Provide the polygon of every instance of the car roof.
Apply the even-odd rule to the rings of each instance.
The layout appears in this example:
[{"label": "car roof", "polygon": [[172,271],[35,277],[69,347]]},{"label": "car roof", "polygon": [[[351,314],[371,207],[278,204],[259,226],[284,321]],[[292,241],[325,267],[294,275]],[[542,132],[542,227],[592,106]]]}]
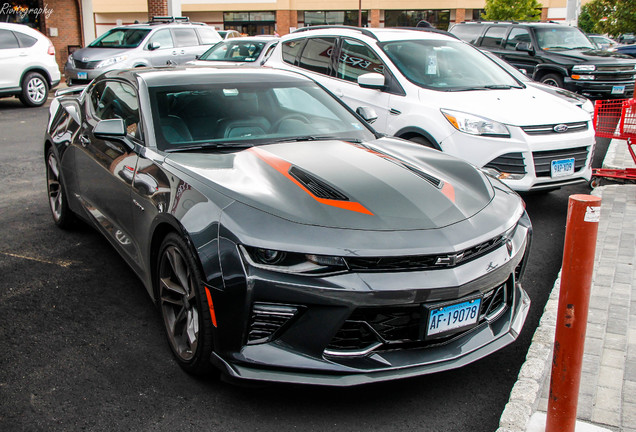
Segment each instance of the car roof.
[{"label": "car roof", "polygon": [[348,26],[328,25],[324,26],[320,26],[304,27],[290,34],[283,37],[282,39],[292,39],[306,34],[311,35],[319,35],[364,36],[383,42],[411,39],[444,39],[448,38],[457,40],[456,36],[442,30],[426,28],[364,28]]},{"label": "car roof", "polygon": [[314,81],[299,73],[271,68],[248,68],[232,65],[227,66],[209,65],[202,66],[194,65],[187,65],[183,66],[171,66],[156,68],[137,68],[122,70],[114,70],[104,73],[103,78],[121,78],[134,83],[139,79],[144,81],[150,87],[174,86],[184,84],[208,84],[225,81],[238,83],[251,82],[274,82],[313,83]]},{"label": "car roof", "polygon": [[42,37],[46,36],[39,31],[28,26],[23,24],[11,23],[0,22],[0,28],[8,30],[16,31],[24,33],[30,35],[34,37]]},{"label": "car roof", "polygon": [[231,43],[243,41],[254,42],[273,42],[278,40],[278,38],[261,36],[249,36],[245,37],[237,37],[223,40],[218,43]]},{"label": "car roof", "polygon": [[464,21],[456,24],[457,25],[500,25],[505,26],[514,25],[518,25],[534,27],[555,27],[570,28],[570,26],[565,25],[555,22],[543,22],[521,21]]}]

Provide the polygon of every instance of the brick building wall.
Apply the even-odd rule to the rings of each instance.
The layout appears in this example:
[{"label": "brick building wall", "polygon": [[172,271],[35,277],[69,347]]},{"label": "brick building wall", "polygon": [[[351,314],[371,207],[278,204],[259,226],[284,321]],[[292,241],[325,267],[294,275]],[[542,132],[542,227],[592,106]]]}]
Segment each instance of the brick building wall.
[{"label": "brick building wall", "polygon": [[[68,49],[69,46],[83,46],[81,30],[81,16],[79,2],[82,0],[47,0],[47,7],[52,11],[48,18],[44,19],[43,31],[54,45],[56,52],[56,61],[62,71],[69,54]],[[53,35],[56,30],[57,36]]]},{"label": "brick building wall", "polygon": [[168,4],[167,0],[147,0],[148,4],[148,19],[151,20],[155,16],[168,16]]}]

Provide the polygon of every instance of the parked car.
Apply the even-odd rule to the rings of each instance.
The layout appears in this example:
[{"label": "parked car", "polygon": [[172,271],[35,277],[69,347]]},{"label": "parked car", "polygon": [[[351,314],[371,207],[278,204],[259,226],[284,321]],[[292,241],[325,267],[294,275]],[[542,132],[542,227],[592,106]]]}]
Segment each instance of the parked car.
[{"label": "parked car", "polygon": [[598,48],[604,50],[609,50],[609,49],[619,45],[619,43],[610,38],[606,36],[594,34],[587,34],[588,38],[597,45]]},{"label": "parked car", "polygon": [[209,49],[196,60],[187,64],[204,65],[222,65],[261,66],[268,59],[278,42],[278,38],[266,37],[243,37],[241,38],[234,38],[220,42]]},{"label": "parked car", "polygon": [[64,72],[68,85],[85,84],[107,70],[149,66],[164,66],[168,64],[182,64],[194,60],[211,46],[222,40],[215,29],[201,23],[192,23],[186,18],[158,17],[146,23],[114,27],[99,37],[85,48],[78,50],[68,57]]},{"label": "parked car", "polygon": [[582,109],[592,118],[594,114],[594,104],[587,98],[581,95],[568,90],[540,83],[533,80],[524,73],[490,51],[482,50],[483,53],[498,64],[517,79],[526,85],[531,86],[551,94],[569,102]]},{"label": "parked car", "polygon": [[631,44],[629,45],[621,45],[610,48],[610,51],[616,52],[616,53],[633,57],[636,57],[636,44]]},{"label": "parked car", "polygon": [[177,68],[110,71],[93,81],[83,92],[59,97],[52,104],[44,145],[49,201],[55,224],[67,228],[73,217],[81,217],[102,233],[138,275],[163,316],[169,344],[179,365],[191,373],[205,373],[213,365],[234,378],[343,386],[414,376],[460,367],[492,353],[517,339],[531,303],[521,284],[530,243],[531,225],[519,195],[464,161],[401,139],[383,137],[315,82],[299,74],[266,68]]},{"label": "parked car", "polygon": [[567,184],[589,181],[591,176],[591,155],[596,140],[589,115],[568,102],[526,84],[512,76],[476,48],[456,38],[432,31],[387,28],[367,29],[337,26],[294,32],[282,38],[266,65],[301,72],[321,83],[352,108],[361,112],[371,108],[378,114],[373,126],[380,132],[410,140],[463,158],[497,176],[513,189],[519,191],[554,189]]},{"label": "parked car", "polygon": [[462,22],[456,24],[450,29],[451,33],[476,46],[493,52],[516,67],[523,70],[536,81],[573,91],[592,99],[626,98],[633,95],[636,72],[636,61],[626,56],[599,50],[593,44],[579,28],[553,23]]},{"label": "parked car", "polygon": [[636,43],[636,36],[632,33],[624,33],[626,34],[621,34],[617,39],[618,42],[622,44],[632,44]]},{"label": "parked car", "polygon": [[238,31],[234,30],[217,30],[217,31],[222,39],[224,40],[241,37],[241,35]]},{"label": "parked car", "polygon": [[17,96],[24,105],[31,107],[41,106],[47,101],[49,89],[53,88],[59,84],[61,76],[60,71],[55,59],[55,48],[49,39],[38,31],[24,25],[0,22],[0,97]]}]

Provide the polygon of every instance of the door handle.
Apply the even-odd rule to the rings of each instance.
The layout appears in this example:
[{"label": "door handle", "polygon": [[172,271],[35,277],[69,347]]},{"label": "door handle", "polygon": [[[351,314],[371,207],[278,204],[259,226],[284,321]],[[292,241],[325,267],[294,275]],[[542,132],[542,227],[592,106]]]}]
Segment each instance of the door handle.
[{"label": "door handle", "polygon": [[86,136],[84,135],[80,135],[79,140],[81,144],[83,147],[87,147],[90,143],[90,139]]},{"label": "door handle", "polygon": [[340,98],[342,98],[344,95],[344,93],[342,89],[339,89],[335,91],[336,96]]},{"label": "door handle", "polygon": [[181,55],[184,55],[185,54],[185,50],[181,50]]},{"label": "door handle", "polygon": [[178,55],[177,49],[176,51],[175,49],[172,53],[172,55]]},{"label": "door handle", "polygon": [[28,53],[26,52],[20,52],[19,55],[20,57],[27,56],[28,56]]}]

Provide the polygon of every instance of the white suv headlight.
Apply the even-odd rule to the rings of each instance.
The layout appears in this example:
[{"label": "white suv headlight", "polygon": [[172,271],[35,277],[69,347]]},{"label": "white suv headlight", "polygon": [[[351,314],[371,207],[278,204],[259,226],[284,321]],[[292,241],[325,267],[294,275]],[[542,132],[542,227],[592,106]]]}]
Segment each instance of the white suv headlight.
[{"label": "white suv headlight", "polygon": [[114,57],[107,59],[106,59],[100,62],[96,65],[96,69],[98,69],[109,66],[127,59],[127,55],[123,55],[121,56]]},{"label": "white suv headlight", "polygon": [[441,112],[450,123],[458,130],[462,132],[474,135],[505,137],[510,137],[510,133],[508,129],[504,124],[482,117],[457,111],[442,109]]}]

